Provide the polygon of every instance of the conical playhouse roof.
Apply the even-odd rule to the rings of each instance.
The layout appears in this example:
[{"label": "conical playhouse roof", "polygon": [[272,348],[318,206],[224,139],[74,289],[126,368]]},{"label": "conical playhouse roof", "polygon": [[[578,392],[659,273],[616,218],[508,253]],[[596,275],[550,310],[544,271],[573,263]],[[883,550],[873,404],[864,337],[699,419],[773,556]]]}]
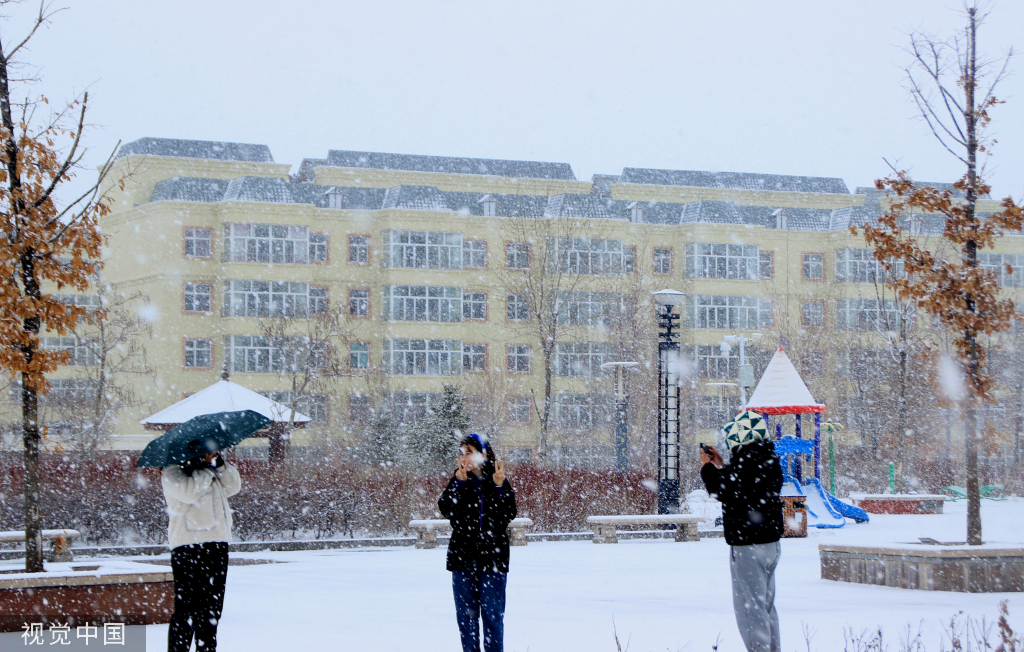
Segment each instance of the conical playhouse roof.
[{"label": "conical playhouse roof", "polygon": [[[141,421],[147,430],[162,430],[182,424],[194,417],[202,415],[230,411],[252,410],[276,422],[289,422],[290,407],[272,400],[229,380],[223,379],[210,386]],[[296,411],[293,421],[298,425],[304,425],[312,419]]]},{"label": "conical playhouse roof", "polygon": [[796,369],[782,348],[779,348],[771,360],[747,403],[747,408],[762,414],[791,414],[824,412],[826,408],[815,401]]}]

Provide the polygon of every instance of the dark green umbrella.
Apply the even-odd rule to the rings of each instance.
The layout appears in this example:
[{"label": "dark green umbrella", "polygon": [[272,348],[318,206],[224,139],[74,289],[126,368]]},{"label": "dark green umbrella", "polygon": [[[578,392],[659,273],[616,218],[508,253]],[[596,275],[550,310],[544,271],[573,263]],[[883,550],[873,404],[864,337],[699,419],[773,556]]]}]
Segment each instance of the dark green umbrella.
[{"label": "dark green umbrella", "polygon": [[236,445],[256,432],[270,424],[272,420],[252,410],[225,412],[197,416],[176,427],[149,443],[138,460],[136,467],[163,467],[173,465],[212,452],[218,451]]}]

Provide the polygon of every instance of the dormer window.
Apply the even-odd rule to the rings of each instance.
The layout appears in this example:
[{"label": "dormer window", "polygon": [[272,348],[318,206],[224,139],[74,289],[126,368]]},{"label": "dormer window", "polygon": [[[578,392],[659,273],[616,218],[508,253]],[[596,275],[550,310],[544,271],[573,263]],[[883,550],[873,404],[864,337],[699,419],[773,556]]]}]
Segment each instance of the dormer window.
[{"label": "dormer window", "polygon": [[328,191],[324,193],[327,198],[327,208],[332,209],[344,209],[344,194],[342,190],[336,187],[332,187]]},{"label": "dormer window", "polygon": [[633,201],[627,206],[630,210],[630,220],[634,223],[642,223],[644,216],[644,209],[641,202]]},{"label": "dormer window", "polygon": [[488,194],[482,197],[479,201],[482,207],[483,216],[488,217],[496,217],[497,211],[497,200]]},{"label": "dormer window", "polygon": [[775,217],[776,223],[775,228],[781,230],[788,230],[788,218],[785,210],[780,208],[776,210],[771,214]]}]

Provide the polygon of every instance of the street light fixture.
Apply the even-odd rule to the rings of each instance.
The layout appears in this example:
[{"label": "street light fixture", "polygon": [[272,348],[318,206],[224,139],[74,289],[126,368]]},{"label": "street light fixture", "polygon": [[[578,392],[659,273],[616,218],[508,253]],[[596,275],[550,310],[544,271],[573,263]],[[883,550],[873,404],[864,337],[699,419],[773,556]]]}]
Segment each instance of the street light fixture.
[{"label": "street light fixture", "polygon": [[673,307],[682,303],[685,297],[684,293],[669,289],[664,289],[653,293],[656,304],[659,329],[658,355],[659,393],[658,420],[658,514],[677,513],[679,508],[680,480],[679,448],[680,442],[680,391],[679,384],[681,368],[679,334],[679,315],[673,312]]},{"label": "street light fixture", "polygon": [[627,471],[628,457],[628,438],[627,399],[624,381],[624,374],[627,369],[636,368],[641,363],[635,362],[609,362],[601,365],[601,369],[605,371],[615,369],[615,390],[616,424],[615,446],[616,454],[616,469],[619,474],[623,474]]},{"label": "street light fixture", "polygon": [[746,393],[746,389],[754,385],[753,370],[753,366],[746,364],[744,344],[748,342],[758,341],[762,338],[762,333],[752,333],[750,338],[740,335],[728,335],[723,337],[723,341],[719,348],[724,357],[729,354],[734,344],[739,345],[739,359],[738,382],[741,394],[741,410],[745,409],[747,401]]}]

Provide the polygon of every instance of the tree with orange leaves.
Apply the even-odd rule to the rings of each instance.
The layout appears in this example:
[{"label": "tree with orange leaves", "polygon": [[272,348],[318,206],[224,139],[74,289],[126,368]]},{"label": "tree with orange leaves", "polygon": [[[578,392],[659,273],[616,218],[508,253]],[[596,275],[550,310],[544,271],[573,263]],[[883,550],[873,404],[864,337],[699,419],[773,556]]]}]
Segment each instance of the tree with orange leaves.
[{"label": "tree with orange leaves", "polygon": [[98,273],[102,241],[98,220],[109,212],[108,204],[99,187],[110,168],[111,158],[101,169],[98,181],[83,193],[63,203],[57,200],[57,189],[79,169],[84,151],[81,145],[88,94],[41,119],[47,102],[43,97],[14,100],[11,84],[28,83],[33,79],[12,79],[11,74],[21,63],[19,56],[35,33],[49,22],[54,13],[43,3],[26,36],[11,45],[0,29],[0,221],[3,229],[0,254],[0,368],[12,375],[20,375],[25,477],[26,572],[43,572],[41,529],[39,458],[40,445],[39,398],[47,393],[47,375],[69,361],[69,352],[40,347],[41,331],[63,335],[81,322],[96,323],[105,313],[66,303],[50,292],[64,288],[87,291],[90,276]]},{"label": "tree with orange leaves", "polygon": [[[978,441],[985,433],[978,426],[978,408],[992,398],[993,380],[986,367],[987,352],[981,337],[1009,329],[1015,311],[1012,300],[1000,297],[998,275],[979,266],[979,250],[990,249],[1005,231],[1019,231],[1022,226],[1022,209],[1010,198],[1003,199],[1000,210],[990,214],[978,213],[977,202],[991,191],[984,179],[984,164],[979,166],[978,155],[986,155],[991,144],[984,132],[990,121],[989,110],[1000,102],[993,93],[1006,71],[1011,52],[994,75],[986,75],[987,62],[977,60],[976,31],[983,18],[974,5],[966,9],[967,25],[963,33],[944,43],[913,34],[910,45],[912,64],[907,70],[909,89],[922,116],[941,145],[964,165],[965,173],[950,189],[916,184],[904,170],[876,182],[876,187],[895,197],[877,224],[865,224],[863,229],[867,242],[874,247],[874,256],[890,272],[887,282],[901,295],[935,317],[950,331],[968,389],[965,405],[965,462],[968,499],[967,542],[973,546],[982,544],[978,471]],[[920,235],[927,214],[944,218],[938,245],[928,248]]]}]

